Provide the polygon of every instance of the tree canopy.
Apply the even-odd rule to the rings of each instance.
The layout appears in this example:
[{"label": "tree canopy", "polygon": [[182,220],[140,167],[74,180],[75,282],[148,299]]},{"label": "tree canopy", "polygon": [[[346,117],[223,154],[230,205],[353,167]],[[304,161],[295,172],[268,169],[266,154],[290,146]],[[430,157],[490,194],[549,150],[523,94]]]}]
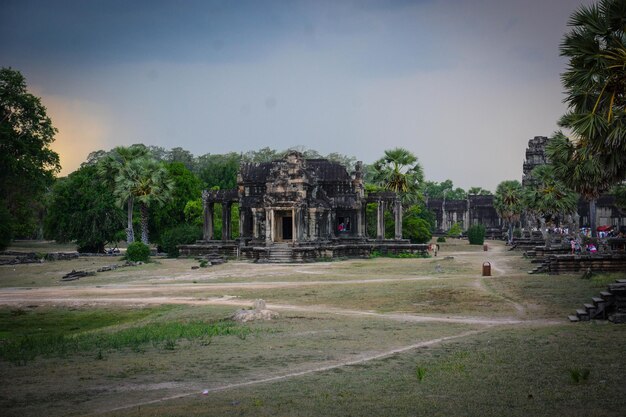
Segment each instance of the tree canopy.
[{"label": "tree canopy", "polygon": [[[41,195],[51,184],[56,173],[60,171],[59,155],[49,148],[57,131],[53,126],[41,99],[28,92],[25,79],[20,72],[9,68],[0,68],[0,203],[9,214],[6,221],[12,224],[11,232],[17,231],[19,235],[33,233],[32,227],[36,223],[31,220],[36,211],[31,208],[32,203],[42,200]],[[31,226],[19,229],[23,224],[31,224]]]},{"label": "tree canopy", "polygon": [[561,55],[569,59],[568,67],[562,75],[562,80],[567,96],[568,112],[560,119],[560,125],[571,130],[576,147],[602,165],[602,169],[613,184],[618,183],[626,178],[626,115],[625,111],[626,99],[626,4],[623,0],[602,0],[589,6],[584,5],[571,15],[567,25],[572,28],[564,37],[560,49]]}]

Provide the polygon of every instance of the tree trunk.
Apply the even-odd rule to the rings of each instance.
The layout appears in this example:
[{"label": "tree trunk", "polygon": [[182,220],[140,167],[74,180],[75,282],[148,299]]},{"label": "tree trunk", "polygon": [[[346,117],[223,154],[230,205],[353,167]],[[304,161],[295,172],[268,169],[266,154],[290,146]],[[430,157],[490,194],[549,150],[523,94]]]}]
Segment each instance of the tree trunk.
[{"label": "tree trunk", "polygon": [[127,238],[127,243],[129,244],[134,242],[133,218],[134,202],[132,197],[128,199],[128,214],[126,234]]},{"label": "tree trunk", "polygon": [[589,201],[589,220],[591,231],[591,236],[595,238],[597,235],[596,214],[596,199],[594,198]]},{"label": "tree trunk", "polygon": [[140,205],[141,217],[141,224],[142,234],[141,239],[144,244],[148,245],[149,243],[148,217],[148,208],[146,204],[141,203]]}]

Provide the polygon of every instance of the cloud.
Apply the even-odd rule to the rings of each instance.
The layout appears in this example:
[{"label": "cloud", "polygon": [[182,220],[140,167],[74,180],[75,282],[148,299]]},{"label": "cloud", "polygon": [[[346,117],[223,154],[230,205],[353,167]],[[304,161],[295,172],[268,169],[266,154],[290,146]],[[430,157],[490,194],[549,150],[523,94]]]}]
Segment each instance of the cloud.
[{"label": "cloud", "polygon": [[[53,124],[58,130],[51,148],[60,155],[60,160],[62,168],[60,175],[65,176],[79,168],[81,163],[85,161],[89,153],[101,149],[108,149],[112,147],[106,140],[110,135],[105,111],[97,104],[71,98],[59,96],[42,96],[42,101],[46,107],[48,115],[52,120]],[[33,88],[33,92],[37,95],[37,88]]]}]

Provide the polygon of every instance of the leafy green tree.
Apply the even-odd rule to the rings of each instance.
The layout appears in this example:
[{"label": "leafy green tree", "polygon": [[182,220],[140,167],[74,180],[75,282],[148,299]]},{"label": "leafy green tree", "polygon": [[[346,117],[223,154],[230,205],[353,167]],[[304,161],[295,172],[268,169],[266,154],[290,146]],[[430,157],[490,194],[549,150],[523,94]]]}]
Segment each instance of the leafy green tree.
[{"label": "leafy green tree", "polygon": [[181,162],[164,163],[170,179],[174,182],[171,198],[162,205],[154,207],[150,216],[150,220],[149,229],[152,231],[153,241],[161,242],[160,236],[162,231],[168,230],[185,223],[185,207],[189,201],[199,199],[201,194],[202,187],[202,183],[199,178],[195,175]]},{"label": "leafy green tree", "polygon": [[467,195],[479,195],[483,196],[488,195],[493,195],[491,192],[491,191],[484,189],[481,187],[472,187],[467,191]]},{"label": "leafy green tree", "polygon": [[[2,67],[0,71],[0,205],[4,206],[9,214],[3,221],[9,223],[12,227],[2,226],[6,230],[10,230],[9,236],[16,231],[22,235],[34,233],[38,223],[37,214],[32,208],[33,203],[41,202],[43,193],[52,184],[55,174],[60,171],[59,155],[49,148],[57,131],[53,126],[40,99],[28,92],[25,79],[19,71]],[[30,225],[24,229],[23,225]]]},{"label": "leafy green tree", "polygon": [[411,206],[403,215],[403,222],[402,226],[403,232],[403,237],[411,240],[412,243],[426,243],[430,241],[432,237],[432,231],[431,233],[432,225],[424,218],[423,209],[418,206]]},{"label": "leafy green tree", "polygon": [[129,147],[116,147],[110,152],[102,154],[92,160],[97,163],[98,171],[108,184],[118,198],[121,205],[127,204],[127,217],[126,240],[129,243],[134,242],[133,218],[135,197],[133,193],[125,192],[118,188],[125,178],[129,180],[126,185],[137,177],[137,173],[131,169],[131,162],[140,158],[144,158],[150,156],[150,151],[143,145],[133,145]]},{"label": "leafy green tree", "polygon": [[626,116],[625,112],[626,98],[626,38],[625,34],[626,4],[623,0],[600,0],[595,4],[581,6],[570,18],[568,24],[572,29],[565,35],[560,48],[561,55],[569,59],[568,67],[562,75],[562,80],[567,96],[568,111],[560,120],[561,126],[571,129],[577,148],[588,148],[584,153],[603,163],[603,169],[612,184],[620,183],[626,176]]},{"label": "leafy green tree", "polygon": [[431,181],[425,181],[422,187],[423,194],[429,199],[463,200],[467,198],[467,193],[461,188],[454,188],[453,182],[448,179],[440,183]]},{"label": "leafy green tree", "polygon": [[494,198],[494,207],[501,218],[507,221],[508,227],[508,239],[510,245],[512,243],[513,235],[513,229],[514,223],[520,220],[520,217],[524,209],[524,195],[521,183],[515,180],[505,181],[498,184]]},{"label": "leafy green tree", "polygon": [[395,148],[390,150],[386,150],[384,156],[373,164],[374,176],[374,182],[388,190],[398,193],[402,197],[403,204],[408,205],[415,203],[421,199],[420,186],[424,179],[423,169],[419,163],[417,157],[407,150],[402,148]]},{"label": "leafy green tree", "polygon": [[45,221],[45,236],[60,242],[76,241],[80,252],[103,252],[106,244],[117,240],[116,235],[124,228],[124,213],[117,205],[106,184],[98,174],[97,169],[94,165],[85,165],[65,178],[57,180],[51,191],[47,205],[47,215]]},{"label": "leafy green tree", "polygon": [[219,189],[233,189],[237,187],[237,176],[239,169],[241,156],[235,152],[221,155],[219,154],[214,155],[208,154],[202,156],[198,158],[198,168],[199,176],[207,188],[219,187]]}]

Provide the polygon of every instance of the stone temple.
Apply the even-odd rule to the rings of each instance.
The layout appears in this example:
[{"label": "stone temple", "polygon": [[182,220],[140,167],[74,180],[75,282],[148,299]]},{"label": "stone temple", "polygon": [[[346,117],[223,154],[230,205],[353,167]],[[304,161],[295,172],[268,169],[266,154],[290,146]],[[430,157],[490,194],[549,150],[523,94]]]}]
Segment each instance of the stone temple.
[{"label": "stone temple", "polygon": [[[322,258],[355,257],[367,257],[374,251],[397,253],[411,253],[424,252],[427,245],[416,245],[402,238],[402,206],[398,195],[393,192],[365,193],[361,162],[357,162],[354,172],[349,174],[342,164],[324,159],[306,159],[298,151],[289,151],[282,160],[260,163],[242,163],[238,176],[238,188],[233,190],[207,190],[203,191],[204,219],[203,240],[193,245],[184,245],[179,248],[184,255],[202,255],[211,253],[263,262],[279,262],[304,261]],[[367,231],[367,204],[376,204],[376,239],[369,239]],[[216,240],[214,234],[214,207],[217,202],[222,206],[222,234],[220,240]],[[395,234],[392,239],[385,239],[385,213],[389,209],[393,214]],[[232,207],[236,203],[239,208],[239,237],[232,240]]]}]

